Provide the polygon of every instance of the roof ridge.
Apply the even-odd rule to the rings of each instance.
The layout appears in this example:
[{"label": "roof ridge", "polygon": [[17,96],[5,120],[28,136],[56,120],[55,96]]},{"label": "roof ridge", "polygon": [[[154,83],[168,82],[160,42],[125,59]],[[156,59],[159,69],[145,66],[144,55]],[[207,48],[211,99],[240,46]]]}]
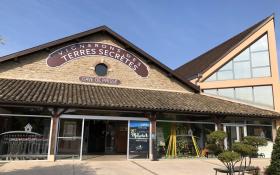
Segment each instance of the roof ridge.
[{"label": "roof ridge", "polygon": [[[274,14],[271,15],[249,27],[243,31],[237,34],[225,41],[212,48],[195,58],[179,67],[174,70],[175,73],[180,76],[185,80],[186,80],[191,77],[197,75],[195,74],[201,73],[207,70],[220,60],[231,51],[234,49],[243,42],[260,28],[272,19],[274,19]],[[194,71],[196,70],[191,71],[185,69],[189,69],[189,67],[194,67],[193,64],[200,64],[201,67],[198,67],[199,70]],[[214,58],[209,54],[211,54],[215,55],[212,53],[215,52],[219,52],[219,56]],[[220,52],[221,47],[225,47],[226,44],[230,44],[229,48],[223,48]],[[233,43],[230,42],[235,42]]]}]

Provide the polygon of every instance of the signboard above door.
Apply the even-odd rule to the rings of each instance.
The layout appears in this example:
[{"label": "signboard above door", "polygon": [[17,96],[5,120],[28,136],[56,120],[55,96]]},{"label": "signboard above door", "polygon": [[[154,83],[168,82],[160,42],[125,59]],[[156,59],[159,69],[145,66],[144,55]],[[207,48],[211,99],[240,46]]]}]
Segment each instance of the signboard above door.
[{"label": "signboard above door", "polygon": [[111,58],[117,60],[126,65],[135,72],[142,77],[147,77],[149,72],[148,68],[141,60],[131,53],[121,48],[111,45],[102,43],[88,42],[83,42],[79,43],[73,44],[59,49],[49,54],[47,58],[47,65],[51,67],[56,67],[61,66],[66,63],[72,60],[87,56],[103,56]]}]

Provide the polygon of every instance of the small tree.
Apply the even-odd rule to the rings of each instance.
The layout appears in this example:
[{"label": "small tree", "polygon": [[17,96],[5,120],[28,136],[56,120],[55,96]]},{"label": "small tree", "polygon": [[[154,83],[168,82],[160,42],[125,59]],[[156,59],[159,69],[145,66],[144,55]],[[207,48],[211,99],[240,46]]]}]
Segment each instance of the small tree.
[{"label": "small tree", "polygon": [[214,131],[207,136],[207,140],[208,144],[207,143],[206,148],[213,152],[216,156],[221,153],[223,152],[224,148],[224,140],[226,137],[227,136],[225,132],[223,131]]},{"label": "small tree", "polygon": [[280,173],[280,128],[278,128],[277,133],[276,139],[274,145],[273,144],[273,149],[271,158],[271,162],[269,168],[267,169],[267,173],[270,175],[279,175]]},{"label": "small tree", "polygon": [[230,173],[228,174],[233,175],[234,173],[234,168],[237,162],[239,162],[241,158],[240,154],[232,151],[226,151],[222,153],[221,152],[218,156],[218,159],[224,164],[229,171]]},{"label": "small tree", "polygon": [[266,146],[267,144],[267,140],[265,138],[254,136],[248,136],[244,137],[242,142],[245,144],[251,145],[257,148],[260,146]]},{"label": "small tree", "polygon": [[[240,154],[241,156],[240,171],[240,173],[242,169],[244,175],[244,171],[245,171],[247,166],[249,166],[250,166],[251,162],[251,158],[256,154],[257,154],[257,148],[251,145],[245,144],[241,142],[236,142],[238,143],[234,143],[232,147],[232,150]],[[247,164],[247,159],[248,157],[249,161],[248,165]],[[244,160],[245,164],[244,162],[244,168],[242,167],[243,163]]]}]

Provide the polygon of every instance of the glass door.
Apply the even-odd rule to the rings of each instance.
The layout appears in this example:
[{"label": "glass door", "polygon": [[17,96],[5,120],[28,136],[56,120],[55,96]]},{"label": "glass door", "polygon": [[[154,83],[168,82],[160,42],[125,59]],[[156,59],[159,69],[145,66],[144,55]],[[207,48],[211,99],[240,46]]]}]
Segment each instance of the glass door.
[{"label": "glass door", "polygon": [[225,140],[225,148],[228,149],[232,147],[233,143],[238,142],[239,142],[243,139],[245,131],[245,127],[242,125],[226,125],[226,123],[224,126],[224,130],[227,134],[227,138]]},{"label": "glass door", "polygon": [[60,119],[59,128],[59,130],[57,142],[57,153],[56,155],[57,159],[79,159],[80,157],[80,152],[82,136],[83,119]]}]

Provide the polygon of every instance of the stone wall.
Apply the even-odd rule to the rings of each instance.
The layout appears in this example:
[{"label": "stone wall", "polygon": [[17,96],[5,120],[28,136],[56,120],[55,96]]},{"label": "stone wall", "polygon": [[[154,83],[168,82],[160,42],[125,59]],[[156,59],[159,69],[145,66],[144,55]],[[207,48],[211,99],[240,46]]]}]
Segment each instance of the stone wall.
[{"label": "stone wall", "polygon": [[[72,60],[61,66],[57,67],[49,67],[46,63],[46,59],[50,53],[60,48],[74,43],[68,42],[56,47],[39,51],[16,59],[17,61],[12,60],[0,63],[0,78],[20,79],[61,82],[74,83],[84,83],[79,80],[79,76],[88,76],[97,77],[92,67],[98,63],[103,62],[109,66],[109,70],[107,78],[116,79],[120,80],[121,84],[113,86],[134,88],[154,89],[176,91],[182,91],[186,92],[190,91],[189,88],[172,78],[168,77],[166,73],[165,73],[153,64],[148,64],[145,60],[135,53],[131,52],[145,63],[149,68],[149,73],[148,77],[142,77],[140,76],[125,64],[115,59],[103,56],[87,56],[74,60]],[[78,42],[99,42],[108,44],[123,48],[125,47],[105,33],[98,33],[87,37],[79,39]],[[102,86],[111,86],[113,85],[106,85],[102,84]],[[100,85],[99,83],[94,85]]]}]

